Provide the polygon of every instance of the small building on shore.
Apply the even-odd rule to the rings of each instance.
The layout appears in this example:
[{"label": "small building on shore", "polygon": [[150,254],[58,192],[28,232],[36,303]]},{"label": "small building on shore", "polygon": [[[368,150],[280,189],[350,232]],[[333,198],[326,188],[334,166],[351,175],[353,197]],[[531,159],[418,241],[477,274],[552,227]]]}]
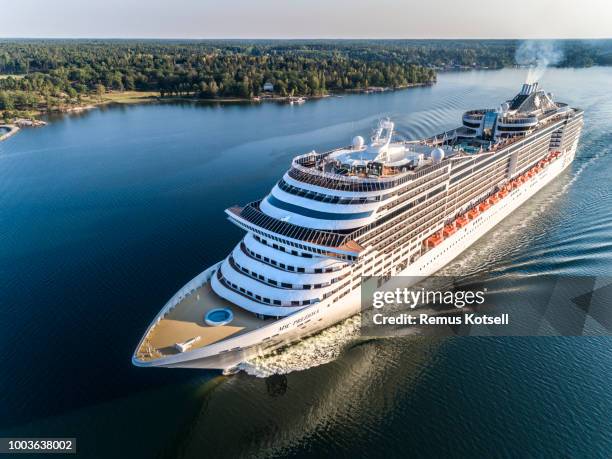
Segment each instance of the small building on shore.
[{"label": "small building on shore", "polygon": [[273,92],[274,90],[274,85],[270,82],[265,82],[263,86],[263,90],[266,92]]}]

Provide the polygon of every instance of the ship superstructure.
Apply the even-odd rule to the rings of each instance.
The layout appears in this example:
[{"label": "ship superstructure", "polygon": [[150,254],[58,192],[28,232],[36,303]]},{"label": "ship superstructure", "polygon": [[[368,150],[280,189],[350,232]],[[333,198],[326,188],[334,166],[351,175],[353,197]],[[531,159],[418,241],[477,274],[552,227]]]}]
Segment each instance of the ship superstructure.
[{"label": "ship superstructure", "polygon": [[402,275],[427,276],[441,268],[555,177],[573,160],[582,127],[583,112],[556,101],[536,84],[525,84],[518,95],[497,107],[464,112],[461,127],[418,141],[394,141],[394,123],[383,119],[368,142],[358,135],[348,146],[321,153],[313,152],[294,158],[290,168],[265,198],[226,211],[228,218],[247,233],[227,257],[195,278],[169,301],[150,326],[134,354],[133,363],[143,366],[177,366],[226,369],[253,355],[264,353],[331,325],[360,311],[360,285],[363,277]]}]

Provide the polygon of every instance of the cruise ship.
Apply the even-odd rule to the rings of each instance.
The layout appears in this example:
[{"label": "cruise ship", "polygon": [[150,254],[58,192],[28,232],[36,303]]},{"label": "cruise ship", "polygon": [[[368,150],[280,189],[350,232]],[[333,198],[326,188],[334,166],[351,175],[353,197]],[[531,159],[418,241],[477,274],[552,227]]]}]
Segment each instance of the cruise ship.
[{"label": "cruise ship", "polygon": [[408,141],[395,139],[393,121],[381,120],[368,143],[358,135],[350,145],[320,153],[314,151],[294,158],[289,169],[265,198],[225,210],[229,220],[244,230],[244,236],[227,257],[202,272],[175,294],[155,317],[134,352],[132,363],[142,367],[181,367],[232,370],[241,362],[295,342],[360,312],[361,303],[360,287],[363,280],[376,275],[382,284],[392,276],[429,276],[442,268],[561,173],[574,159],[583,123],[583,111],[560,102],[534,84],[524,84],[516,96],[497,107],[466,111],[458,128],[422,140]]}]

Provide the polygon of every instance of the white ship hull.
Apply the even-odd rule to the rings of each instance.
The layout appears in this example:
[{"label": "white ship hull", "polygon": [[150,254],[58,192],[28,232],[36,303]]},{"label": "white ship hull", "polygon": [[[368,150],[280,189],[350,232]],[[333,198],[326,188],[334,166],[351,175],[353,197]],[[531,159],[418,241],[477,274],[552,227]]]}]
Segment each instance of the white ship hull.
[{"label": "white ship hull", "polygon": [[[336,303],[326,300],[303,309],[298,312],[257,329],[189,352],[148,361],[133,358],[133,363],[138,366],[175,367],[228,370],[240,363],[253,357],[267,354],[276,349],[290,344],[333,325],[360,312],[361,304],[360,289],[356,289]],[[395,272],[395,276],[430,276],[449,263],[559,175],[574,160],[577,144],[577,139],[571,149],[506,197],[453,234],[436,247],[431,249],[400,272]],[[200,284],[209,279],[220,264],[216,264],[197,277]],[[148,329],[150,329],[164,313],[163,309]]]}]

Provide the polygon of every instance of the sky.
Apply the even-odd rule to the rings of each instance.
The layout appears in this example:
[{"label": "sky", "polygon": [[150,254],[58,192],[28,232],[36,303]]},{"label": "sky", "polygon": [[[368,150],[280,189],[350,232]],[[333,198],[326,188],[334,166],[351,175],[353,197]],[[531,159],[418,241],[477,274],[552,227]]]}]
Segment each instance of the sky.
[{"label": "sky", "polygon": [[19,0],[2,2],[0,13],[0,37],[67,38],[77,37],[92,38],[608,38],[612,37],[612,0],[334,0],[56,0]]}]

